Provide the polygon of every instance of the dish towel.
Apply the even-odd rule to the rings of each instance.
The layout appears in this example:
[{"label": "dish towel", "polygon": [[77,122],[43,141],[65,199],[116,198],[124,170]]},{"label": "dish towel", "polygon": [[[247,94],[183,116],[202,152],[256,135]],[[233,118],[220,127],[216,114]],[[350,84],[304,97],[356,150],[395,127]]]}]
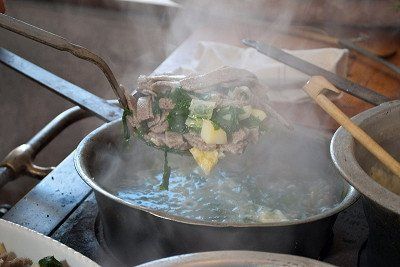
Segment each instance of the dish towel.
[{"label": "dish towel", "polygon": [[[205,73],[223,66],[228,66],[245,69],[254,73],[258,78],[261,84],[269,88],[267,94],[270,100],[274,102],[290,102],[299,103],[311,100],[302,88],[310,77],[262,54],[253,48],[242,48],[226,44],[206,41],[202,41],[198,43],[194,56],[190,61],[184,63],[178,68],[170,71],[175,74],[180,74]],[[289,53],[322,68],[335,73],[340,72],[340,75],[345,76],[346,74],[348,49],[326,48],[319,49],[299,50],[283,50]],[[343,67],[338,68],[339,61]]]}]

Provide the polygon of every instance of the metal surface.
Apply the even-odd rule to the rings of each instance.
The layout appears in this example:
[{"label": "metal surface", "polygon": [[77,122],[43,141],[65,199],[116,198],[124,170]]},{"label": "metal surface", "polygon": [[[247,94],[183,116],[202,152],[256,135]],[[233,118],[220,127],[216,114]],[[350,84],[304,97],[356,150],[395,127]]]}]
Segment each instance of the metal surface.
[{"label": "metal surface", "polygon": [[324,267],[333,266],[319,261],[318,261],[302,257],[290,255],[263,252],[247,251],[233,250],[235,251],[218,251],[197,253],[181,255],[167,258],[151,262],[138,266],[139,267],[172,267],[176,266],[187,267],[203,266],[201,267],[216,266],[226,266],[224,267],[233,266],[246,266],[250,267],[263,266],[288,267],[315,267],[319,266]]},{"label": "metal surface", "polygon": [[[237,249],[256,250],[297,254],[317,258],[332,235],[332,226],[335,221],[337,213],[351,205],[358,197],[357,192],[347,184],[344,186],[345,197],[341,204],[323,214],[316,215],[302,220],[260,224],[222,223],[196,220],[173,215],[132,204],[108,192],[97,183],[101,173],[110,170],[110,161],[104,149],[113,153],[119,153],[117,147],[121,138],[121,121],[115,121],[102,126],[87,136],[78,147],[75,158],[77,170],[85,181],[94,189],[99,207],[101,220],[103,224],[105,239],[116,257],[127,263],[134,264],[173,254],[212,250]],[[134,145],[131,156],[143,157],[143,144],[139,142]],[[305,142],[309,136],[303,133],[298,141]],[[134,255],[130,251],[141,251],[140,255]],[[134,163],[127,162],[121,165],[128,167]],[[330,174],[336,180],[339,174]],[[110,175],[110,179],[117,178]],[[163,247],[169,248],[166,252]]]},{"label": "metal surface", "polygon": [[123,110],[116,105],[108,103],[107,101],[73,84],[22,58],[1,47],[0,50],[0,61],[4,64],[28,77],[34,81],[42,85],[51,91],[57,94],[71,102],[79,106],[83,109],[88,111],[95,116],[106,121],[110,121],[121,118]]},{"label": "metal surface", "polygon": [[392,63],[382,58],[377,56],[373,53],[372,52],[358,46],[349,40],[343,39],[338,39],[338,44],[344,47],[355,51],[369,58],[382,64],[394,72],[399,75],[400,73],[400,67],[399,67]]},{"label": "metal surface", "polygon": [[[335,164],[346,180],[350,183],[364,196],[363,200],[364,208],[369,226],[369,236],[367,247],[368,264],[371,266],[381,265],[390,266],[398,266],[400,263],[400,232],[398,229],[400,225],[400,196],[390,191],[379,184],[368,175],[372,166],[376,165],[384,169],[384,167],[367,151],[359,144],[355,142],[352,136],[340,126],[335,134],[331,143],[331,155]],[[373,138],[379,143],[391,154],[398,159],[400,158],[400,101],[392,101],[381,105],[363,112],[354,117],[353,121],[361,127]]]},{"label": "metal surface", "polygon": [[11,221],[27,227],[45,235],[49,235],[62,224],[62,223],[91,192],[91,188],[84,183],[74,169],[73,160],[73,155],[71,154],[53,171],[45,178],[10,210],[3,216],[3,219]]},{"label": "metal surface", "polygon": [[23,36],[62,51],[66,51],[77,57],[93,63],[99,67],[105,75],[111,86],[115,94],[119,99],[122,106],[127,107],[125,96],[112,71],[105,61],[99,56],[85,48],[72,43],[62,37],[49,32],[9,16],[0,13],[0,26],[6,29]]},{"label": "metal surface", "polygon": [[291,55],[271,45],[265,45],[256,41],[252,40],[245,39],[241,41],[246,45],[252,47],[256,49],[261,53],[266,55],[291,67],[296,69],[310,76],[323,76],[329,81],[340,89],[350,94],[371,104],[376,105],[389,101],[390,100],[386,97],[377,93],[370,89],[352,82],[335,74],[310,63],[301,59]]}]

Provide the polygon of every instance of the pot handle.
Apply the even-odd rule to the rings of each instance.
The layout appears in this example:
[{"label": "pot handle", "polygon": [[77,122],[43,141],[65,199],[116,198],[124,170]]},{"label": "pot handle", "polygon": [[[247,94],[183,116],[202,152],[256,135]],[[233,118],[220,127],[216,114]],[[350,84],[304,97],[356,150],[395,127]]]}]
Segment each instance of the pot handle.
[{"label": "pot handle", "polygon": [[20,174],[25,173],[37,178],[43,178],[53,170],[53,167],[41,167],[34,164],[33,162],[37,154],[61,132],[67,127],[73,123],[84,118],[91,116],[89,112],[78,107],[73,107],[61,113],[49,123],[26,143],[19,146],[11,151],[3,160],[0,164],[0,188],[9,182],[17,178]]}]

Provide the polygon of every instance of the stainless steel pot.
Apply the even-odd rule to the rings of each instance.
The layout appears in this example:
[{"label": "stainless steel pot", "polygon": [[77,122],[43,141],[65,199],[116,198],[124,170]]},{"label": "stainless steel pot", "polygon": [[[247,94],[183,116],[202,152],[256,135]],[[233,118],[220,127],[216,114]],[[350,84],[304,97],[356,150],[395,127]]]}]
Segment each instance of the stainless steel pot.
[{"label": "stainless steel pot", "polygon": [[[344,129],[341,126],[336,132],[331,142],[331,156],[336,166],[342,174],[344,178],[356,188],[363,196],[364,211],[368,221],[369,227],[369,235],[367,245],[367,252],[368,264],[371,266],[400,266],[400,196],[390,191],[378,183],[369,175],[371,168],[376,165],[384,168],[376,159],[376,158],[362,147],[359,143],[354,141],[353,137]],[[400,101],[393,101],[385,103],[361,113],[354,117],[353,121],[359,125],[374,139],[379,143],[392,155],[396,158],[400,160]]]},{"label": "stainless steel pot", "polygon": [[[308,173],[312,172],[315,166],[322,166],[329,181],[336,181],[341,187],[343,199],[336,207],[325,212],[302,220],[260,224],[222,223],[195,220],[177,216],[132,204],[105,190],[100,184],[104,184],[100,177],[105,177],[104,173],[113,168],[123,168],[129,165],[140,165],[153,160],[157,152],[161,158],[162,153],[144,145],[141,141],[134,143],[129,156],[132,160],[118,166],[112,164],[109,155],[123,155],[120,147],[122,130],[121,121],[114,121],[100,127],[87,136],[79,145],[76,151],[75,160],[76,169],[84,180],[88,184],[94,189],[100,212],[100,218],[103,224],[105,241],[115,256],[125,263],[136,264],[172,255],[214,250],[254,250],[295,254],[309,257],[317,258],[332,235],[332,227],[336,219],[337,213],[351,205],[357,199],[358,194],[351,186],[341,179],[339,174],[329,159],[329,146],[327,140],[304,130],[294,130],[298,134],[293,134],[283,139],[285,143],[301,144],[305,146],[299,154],[286,151],[284,165],[301,168]],[[118,178],[111,173],[108,178],[109,183]],[[303,160],[308,153],[313,156],[314,160]],[[267,149],[262,151],[266,156],[273,151]],[[320,150],[322,142],[325,151]],[[266,158],[260,158],[260,165]],[[154,153],[145,154],[151,149]],[[324,156],[328,160],[321,160]]]},{"label": "stainless steel pot", "polygon": [[262,252],[248,251],[216,251],[212,252],[206,252],[182,255],[166,258],[143,264],[137,267],[173,267],[177,266],[182,267],[189,267],[193,266],[200,267],[211,267],[216,266],[220,267],[245,266],[249,267],[264,266],[287,267],[325,267],[334,266],[329,264],[307,258],[291,255]]}]

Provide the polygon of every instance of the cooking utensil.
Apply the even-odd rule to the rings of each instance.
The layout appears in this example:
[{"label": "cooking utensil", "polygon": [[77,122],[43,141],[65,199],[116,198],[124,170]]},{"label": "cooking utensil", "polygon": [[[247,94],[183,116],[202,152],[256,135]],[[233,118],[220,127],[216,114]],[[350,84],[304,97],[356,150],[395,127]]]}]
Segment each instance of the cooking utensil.
[{"label": "cooking utensil", "polygon": [[381,95],[368,88],[362,86],[358,84],[354,83],[347,79],[341,77],[331,72],[325,70],[308,62],[287,53],[282,50],[275,47],[271,45],[265,45],[257,41],[246,39],[241,41],[246,45],[252,47],[256,49],[261,53],[266,55],[291,67],[296,69],[310,76],[323,76],[330,82],[336,86],[343,91],[348,93],[371,104],[376,105],[389,101],[387,97]]},{"label": "cooking utensil", "polygon": [[127,107],[125,96],[113,73],[107,63],[99,56],[84,47],[74,44],[62,37],[49,32],[42,29],[6,15],[0,13],[0,25],[1,27],[21,35],[33,40],[49,46],[59,50],[68,52],[77,57],[93,63],[99,67],[105,75],[118,99],[123,107]]},{"label": "cooking utensil", "polygon": [[[328,180],[339,186],[343,186],[343,199],[341,203],[323,213],[303,219],[283,222],[251,224],[239,223],[220,223],[209,221],[191,219],[161,211],[134,204],[109,191],[104,185],[110,184],[115,186],[123,176],[110,172],[111,170],[126,171],[130,173],[142,170],[143,164],[136,163],[149,161],[153,162],[155,158],[162,157],[162,152],[153,149],[140,142],[134,142],[131,147],[132,151],[126,161],[121,162],[114,157],[110,159],[109,155],[121,155],[120,141],[122,137],[121,128],[121,121],[114,121],[100,127],[87,136],[78,146],[75,156],[75,165],[82,178],[94,191],[99,208],[105,241],[116,257],[127,264],[135,264],[171,255],[209,250],[236,249],[265,251],[296,254],[314,258],[318,257],[332,233],[332,227],[338,213],[352,204],[357,198],[357,192],[347,184],[343,184],[333,169],[330,160],[326,158],[328,148],[325,143],[329,141],[317,132],[295,127],[294,134],[290,133],[288,137],[279,141],[292,148],[297,144],[309,144],[301,148],[302,159],[312,155],[313,160],[299,160],[298,152],[273,150],[269,144],[268,148],[258,145],[255,149],[259,149],[263,154],[262,160],[273,157],[285,159],[285,166],[299,166],[295,173],[304,173],[304,176],[310,176],[315,164],[321,165]],[[171,154],[170,163],[181,160],[180,156]],[[159,247],[149,245],[150,240],[157,240]],[[275,143],[282,138],[282,134],[276,134],[280,137],[267,142]],[[131,251],[141,251],[133,257]],[[141,262],[135,261],[141,257]],[[165,247],[170,250],[164,252]]]},{"label": "cooking utensil", "polygon": [[5,49],[0,47],[0,62],[28,77],[52,92],[77,105],[83,109],[88,111],[95,116],[105,121],[110,121],[121,118],[123,111],[121,107],[95,95],[63,79],[40,67],[32,63]]},{"label": "cooking utensil", "polygon": [[387,61],[382,59],[383,58],[391,56],[396,53],[396,48],[392,47],[389,49],[376,48],[374,49],[369,48],[365,48],[355,44],[353,40],[349,39],[343,39],[320,33],[315,31],[311,31],[297,28],[289,28],[285,31],[290,34],[310,39],[331,44],[336,45],[356,51],[363,55],[379,62],[385,65],[389,68],[398,73],[399,67]]},{"label": "cooking utensil", "polygon": [[336,93],[341,92],[336,88],[323,77],[321,76],[313,76],[307,83],[303,88],[318,104],[324,110],[341,125],[352,134],[353,137],[358,141],[369,151],[387,167],[395,174],[396,174],[400,180],[400,163],[398,162],[377,143],[364,131],[359,127],[352,122],[344,113],[323,94],[324,91],[329,90]]},{"label": "cooking utensil", "polygon": [[[351,135],[344,127],[340,127],[333,136],[331,143],[331,156],[336,166],[347,181],[353,185],[363,196],[363,201],[364,209],[369,226],[369,235],[366,248],[368,261],[369,266],[398,266],[400,262],[400,196],[379,184],[369,174],[372,167],[385,168],[382,164],[360,144]],[[388,102],[365,111],[352,118],[352,121],[367,132],[375,140],[380,144],[392,155],[396,158],[400,160],[400,100]]]},{"label": "cooking utensil", "polygon": [[201,267],[224,266],[245,266],[249,267],[264,266],[287,267],[327,267],[332,265],[322,262],[302,257],[290,255],[261,252],[251,251],[241,251],[235,250],[233,251],[220,251],[206,252],[182,255],[166,258],[143,264],[137,267],[194,267],[203,266]]}]

